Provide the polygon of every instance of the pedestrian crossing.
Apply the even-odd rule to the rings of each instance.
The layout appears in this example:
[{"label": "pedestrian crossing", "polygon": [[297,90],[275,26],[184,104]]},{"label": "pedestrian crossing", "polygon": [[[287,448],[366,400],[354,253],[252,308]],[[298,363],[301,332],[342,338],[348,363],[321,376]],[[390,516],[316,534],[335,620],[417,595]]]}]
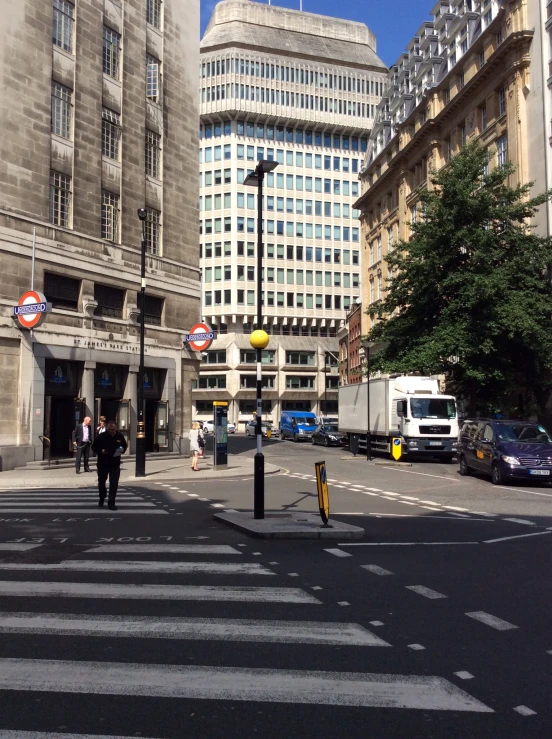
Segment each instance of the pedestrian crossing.
[{"label": "pedestrian crossing", "polygon": [[[90,486],[71,490],[45,489],[11,490],[0,494],[0,519],[5,514],[23,513],[28,514],[84,514],[88,509],[109,515],[113,514],[106,506],[102,509],[98,509],[98,492],[97,487]],[[168,511],[143,497],[134,490],[123,486],[119,488],[116,499],[117,509],[117,515],[169,515]]]},{"label": "pedestrian crossing", "polygon": [[[375,671],[398,648],[360,623],[338,618],[319,587],[314,595],[303,587],[286,587],[286,576],[274,571],[274,563],[251,562],[246,550],[223,544],[166,544],[95,544],[58,563],[46,564],[8,560],[0,563],[0,644],[9,645],[9,650],[0,649],[0,697],[6,693],[14,707],[28,694],[47,694],[47,715],[68,703],[69,696],[80,696],[80,710],[63,723],[68,733],[40,733],[45,726],[30,727],[24,712],[14,712],[25,731],[3,718],[0,739],[88,738],[108,736],[109,718],[105,718],[103,735],[89,730],[94,697],[140,699],[148,712],[155,711],[156,701],[179,698],[196,702],[213,701],[250,707],[252,703],[293,704],[295,711],[301,706],[402,709],[416,711],[494,712],[484,703],[439,675],[390,674],[388,670]],[[146,726],[140,735],[161,737],[200,736],[192,733],[165,731],[162,720],[155,735]],[[335,646],[343,661],[335,665],[327,650]],[[124,739],[118,722],[111,737]],[[293,657],[295,648],[303,650],[298,663]],[[207,645],[219,643],[221,651],[210,651]],[[163,650],[161,644],[176,644],[172,651]],[[359,664],[370,665],[370,672],[358,669]],[[377,661],[368,658],[368,653],[380,655]],[[135,727],[127,734],[137,736]],[[347,667],[354,656],[354,668]]]}]

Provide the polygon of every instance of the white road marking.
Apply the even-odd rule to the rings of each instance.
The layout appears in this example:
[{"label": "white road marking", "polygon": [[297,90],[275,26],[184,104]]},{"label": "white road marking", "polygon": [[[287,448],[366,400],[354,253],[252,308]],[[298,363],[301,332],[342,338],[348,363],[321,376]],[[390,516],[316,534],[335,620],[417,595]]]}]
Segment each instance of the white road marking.
[{"label": "white road marking", "polygon": [[450,477],[439,475],[435,475],[427,473],[422,473],[398,468],[385,466],[382,466],[383,469],[410,474],[417,475],[427,476],[432,478],[443,479],[447,480],[449,482],[460,483],[460,481]]},{"label": "white road marking", "polygon": [[5,551],[27,551],[35,548],[42,545],[38,544],[16,543],[0,543],[0,550]]},{"label": "white road marking", "polygon": [[436,677],[391,675],[318,671],[282,670],[251,668],[160,665],[149,665],[125,663],[21,659],[0,659],[0,688],[6,690],[88,694],[228,700],[299,704],[398,708],[482,712],[494,712],[490,708],[443,678]]},{"label": "white road marking", "polygon": [[438,512],[438,511],[442,510],[442,509],[430,506],[424,505],[419,506],[425,509]]},{"label": "white road marking", "polygon": [[[286,573],[289,575],[287,576],[298,577],[299,575],[299,574],[294,572]],[[270,573],[273,574],[275,573]]]},{"label": "white road marking", "polygon": [[364,485],[352,484],[352,487],[356,489],[358,488],[362,488],[366,487]]},{"label": "white road marking", "polygon": [[404,586],[408,589],[422,596],[432,600],[442,599],[449,597],[434,590],[421,585],[416,585],[412,586]]},{"label": "white road marking", "polygon": [[470,545],[479,544],[479,542],[471,541],[452,542],[449,541],[445,542],[373,542],[351,543],[346,542],[338,544],[339,547],[348,546],[403,546],[448,545]]},{"label": "white road marking", "polygon": [[171,487],[168,489],[173,490],[178,490],[178,487]]},{"label": "white road marking", "polygon": [[361,565],[361,568],[371,572],[376,575],[380,576],[384,576],[393,575],[394,573],[388,570],[376,565]]},{"label": "white road marking", "polygon": [[366,490],[377,493],[379,492],[383,492],[379,489],[373,488],[368,488],[367,486]]},{"label": "white road marking", "polygon": [[[455,515],[450,512],[446,512],[447,516],[435,516],[415,514],[381,513],[371,512],[366,515],[369,515],[379,517],[406,517],[415,518],[419,520],[435,521],[436,520],[445,520],[452,521],[456,519],[449,518],[451,515]],[[480,519],[472,517],[466,517],[462,514],[455,514],[459,517],[469,519],[470,522],[477,521],[483,521],[487,522],[487,519]],[[445,513],[445,512],[441,510],[439,511]],[[416,503],[411,505],[417,505]]]},{"label": "white road marking", "polygon": [[262,553],[260,552],[252,552],[252,555],[255,556],[261,556]]},{"label": "white road marking", "polygon": [[344,487],[343,485],[335,484],[337,483],[332,483],[333,487],[340,489],[343,489]]},{"label": "white road marking", "polygon": [[299,588],[247,587],[221,586],[194,586],[143,584],[138,585],[70,582],[14,581],[0,581],[0,595],[14,597],[65,597],[69,598],[151,600],[200,601],[284,603],[320,604],[319,600]]},{"label": "white road marking", "polygon": [[534,491],[530,491],[523,489],[519,489],[508,486],[494,486],[496,488],[512,492],[521,492],[526,494],[539,496],[546,497],[552,497],[552,494],[543,493],[539,493]]},{"label": "white road marking", "polygon": [[452,506],[443,505],[442,507],[448,510],[450,510],[462,512],[466,512],[469,510],[467,509],[462,507]]},{"label": "white road marking", "polygon": [[337,557],[343,557],[354,556],[349,553],[336,548],[331,548],[329,549],[324,549],[324,551],[333,555]]},{"label": "white road marking", "polygon": [[4,730],[0,730],[0,739],[133,739],[133,737],[127,736],[100,735],[78,734],[50,732],[31,732],[15,730],[16,731]]},{"label": "white road marking", "polygon": [[462,518],[467,519],[465,518],[470,518],[470,516],[465,514],[454,512],[456,511],[448,511],[448,514],[455,517]]},{"label": "white road marking", "polygon": [[526,706],[522,705],[515,707],[513,710],[520,714],[524,716],[536,715],[536,712]]},{"label": "white road marking", "polygon": [[332,512],[332,516],[345,516],[349,515],[352,516],[365,515],[363,512]]},{"label": "white road marking", "polygon": [[311,589],[314,590],[322,590],[323,588],[319,586],[312,586]]},{"label": "white road marking", "polygon": [[[56,508],[52,506],[52,508],[34,508],[30,506],[24,508],[2,508],[1,513],[47,513],[54,514],[79,513],[82,515],[85,511],[81,508]],[[119,509],[118,514],[126,514],[138,513],[142,516],[152,516],[156,514],[160,514],[167,517],[170,513],[159,508],[148,508],[137,511],[134,507],[137,503],[128,503],[127,505],[117,506]],[[94,505],[90,504],[89,508],[93,508]],[[94,506],[97,508],[98,504]]]},{"label": "white road marking", "polygon": [[225,508],[225,506],[224,504],[216,503],[214,504],[210,504],[211,507],[220,508]]},{"label": "white road marking", "polygon": [[339,601],[337,604],[341,606],[350,606],[350,603],[346,601]]},{"label": "white road marking", "polygon": [[463,680],[473,679],[474,677],[472,674],[466,671],[459,671],[454,673],[456,676]]},{"label": "white road marking", "polygon": [[486,540],[482,543],[493,543],[511,540],[531,537],[550,534],[552,531],[543,531],[539,532],[536,532],[528,534],[510,536],[508,537],[502,537],[489,540]]},{"label": "white road marking", "polygon": [[276,565],[280,564],[276,561],[273,561],[268,563],[271,565]]},{"label": "white road marking", "polygon": [[210,502],[211,499],[203,497],[198,497],[198,500],[204,502]]},{"label": "white road marking", "polygon": [[100,561],[69,560],[56,564],[21,564],[17,563],[9,564],[0,564],[0,570],[19,571],[69,571],[92,572],[136,572],[201,574],[233,575],[275,575],[271,571],[256,563],[237,564],[202,562],[170,562],[106,560]]},{"label": "white road marking", "polygon": [[425,647],[420,644],[414,643],[415,644],[411,644],[407,645],[409,648],[415,651],[425,650]]},{"label": "white road marking", "polygon": [[311,622],[305,621],[281,621],[215,618],[209,619],[144,617],[78,615],[24,612],[20,613],[0,612],[0,629],[2,633],[49,634],[144,638],[213,640],[322,644],[389,647],[388,643],[356,623]]},{"label": "white road marking", "polygon": [[408,500],[417,501],[420,500],[416,497],[401,495],[402,498]]},{"label": "white road marking", "polygon": [[87,553],[167,553],[190,554],[237,554],[241,555],[242,553],[230,545],[219,545],[197,544],[188,545],[184,544],[104,544],[102,545],[96,545],[91,548],[83,551]]},{"label": "white road marking", "polygon": [[381,491],[383,495],[387,496],[398,497],[399,495],[400,494],[388,491]]},{"label": "white road marking", "polygon": [[465,614],[469,617],[481,622],[497,630],[502,631],[517,629],[518,627],[504,620],[482,611],[478,611],[476,612],[469,612]]},{"label": "white road marking", "polygon": [[196,498],[200,496],[198,494],[188,493],[186,494],[188,495],[186,496]]},{"label": "white road marking", "polygon": [[525,525],[534,526],[536,524],[532,521],[516,518],[504,518],[502,520]]},{"label": "white road marking", "polygon": [[384,624],[384,623],[378,620],[373,621],[369,622],[370,624],[371,625],[376,627],[383,626]]}]

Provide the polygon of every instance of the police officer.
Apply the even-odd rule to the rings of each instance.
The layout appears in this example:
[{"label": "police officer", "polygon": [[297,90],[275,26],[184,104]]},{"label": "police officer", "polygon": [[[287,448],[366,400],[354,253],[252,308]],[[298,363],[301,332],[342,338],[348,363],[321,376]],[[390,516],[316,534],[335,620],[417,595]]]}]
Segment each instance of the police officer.
[{"label": "police officer", "polygon": [[127,443],[123,435],[118,431],[114,421],[108,421],[106,425],[106,432],[96,436],[92,448],[97,456],[97,462],[99,497],[99,507],[103,507],[107,493],[106,482],[109,476],[109,489],[108,508],[116,511],[115,501],[120,474],[120,465],[121,455],[127,450]]}]

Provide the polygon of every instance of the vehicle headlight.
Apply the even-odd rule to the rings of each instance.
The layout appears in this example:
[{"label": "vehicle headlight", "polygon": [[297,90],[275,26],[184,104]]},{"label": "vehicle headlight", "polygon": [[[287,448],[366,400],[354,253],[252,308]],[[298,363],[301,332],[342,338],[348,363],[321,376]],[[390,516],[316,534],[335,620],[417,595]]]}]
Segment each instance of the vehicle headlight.
[{"label": "vehicle headlight", "polygon": [[418,445],[418,441],[416,440],[409,440],[408,444],[410,445],[408,446],[416,446]]},{"label": "vehicle headlight", "polygon": [[299,429],[299,434],[301,435],[305,433],[303,429]]},{"label": "vehicle headlight", "polygon": [[337,437],[333,435],[329,435],[329,439],[332,440],[337,440]]},{"label": "vehicle headlight", "polygon": [[512,456],[502,455],[502,460],[506,463],[511,465],[518,466],[521,464],[518,458],[514,456]]}]

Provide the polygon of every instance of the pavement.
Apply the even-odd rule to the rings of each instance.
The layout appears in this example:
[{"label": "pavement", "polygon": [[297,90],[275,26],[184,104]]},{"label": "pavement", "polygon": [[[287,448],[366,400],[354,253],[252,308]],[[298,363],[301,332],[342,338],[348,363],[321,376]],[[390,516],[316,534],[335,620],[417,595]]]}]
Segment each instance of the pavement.
[{"label": "pavement", "polygon": [[[265,444],[266,461],[281,470],[265,479],[266,511],[317,513],[314,461],[325,460],[329,476],[331,519],[364,527],[367,533],[362,541],[253,540],[212,520],[216,511],[252,510],[253,490],[251,475],[212,481],[203,476],[125,481],[118,495],[118,512],[97,509],[92,474],[87,488],[47,486],[11,489],[0,481],[0,739],[140,737],[153,739],[273,737],[376,738],[391,737],[477,739],[544,737],[552,734],[552,706],[549,698],[552,673],[551,596],[552,489],[545,487],[496,487],[483,478],[459,478],[456,466],[427,461],[405,468],[348,464],[341,449],[321,449],[277,441]],[[246,469],[254,453],[254,440],[234,439],[232,451]]]}]

